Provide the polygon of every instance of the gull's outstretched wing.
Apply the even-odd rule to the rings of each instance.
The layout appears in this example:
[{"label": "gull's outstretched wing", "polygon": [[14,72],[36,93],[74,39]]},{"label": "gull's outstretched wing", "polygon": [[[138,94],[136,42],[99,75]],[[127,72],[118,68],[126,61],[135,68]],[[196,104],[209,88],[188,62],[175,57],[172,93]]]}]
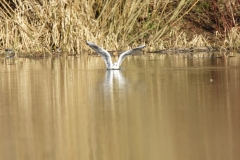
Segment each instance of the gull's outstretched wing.
[{"label": "gull's outstretched wing", "polygon": [[110,68],[108,67],[112,66],[112,64],[111,55],[108,53],[110,52],[108,52],[104,49],[91,42],[87,42],[89,41],[86,42],[89,47],[90,47],[96,52],[101,55],[105,62],[107,68]]},{"label": "gull's outstretched wing", "polygon": [[145,45],[141,45],[143,46],[140,46],[136,48],[129,50],[123,53],[119,56],[118,62],[117,62],[119,66],[120,66],[125,57],[138,51],[139,51],[145,47]]}]

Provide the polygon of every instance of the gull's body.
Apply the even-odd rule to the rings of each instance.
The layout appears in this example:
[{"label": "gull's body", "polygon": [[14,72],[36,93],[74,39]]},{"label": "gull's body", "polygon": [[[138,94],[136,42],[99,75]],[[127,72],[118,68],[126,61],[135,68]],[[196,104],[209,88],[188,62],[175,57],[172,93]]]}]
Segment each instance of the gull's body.
[{"label": "gull's body", "polygon": [[106,66],[108,70],[119,70],[122,62],[126,56],[134,53],[137,51],[140,51],[143,47],[144,49],[145,45],[140,46],[136,48],[129,50],[125,52],[120,55],[118,61],[114,63],[112,63],[111,56],[109,52],[108,52],[104,49],[100,47],[95,44],[90,42],[86,42],[89,47],[90,47],[96,52],[101,55],[105,62]]}]

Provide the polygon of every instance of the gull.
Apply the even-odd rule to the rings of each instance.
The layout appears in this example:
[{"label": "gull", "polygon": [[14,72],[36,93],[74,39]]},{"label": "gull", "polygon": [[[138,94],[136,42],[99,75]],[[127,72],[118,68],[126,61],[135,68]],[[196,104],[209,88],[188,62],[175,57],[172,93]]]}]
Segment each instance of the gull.
[{"label": "gull", "polygon": [[140,46],[130,50],[126,51],[120,55],[118,61],[114,63],[112,63],[111,56],[109,52],[102,48],[91,42],[86,41],[87,45],[100,55],[101,55],[105,62],[107,69],[108,70],[120,70],[121,63],[122,63],[125,57],[136,52],[141,50],[141,49],[145,47],[145,45]]},{"label": "gull", "polygon": [[125,78],[122,74],[121,70],[108,70],[105,72],[105,76],[104,81],[103,81],[101,86],[102,88],[101,98],[102,98],[105,105],[104,106],[105,109],[114,109],[118,104],[118,99],[121,98],[119,99],[123,98],[124,94],[114,94],[120,91],[124,92],[128,86]]}]

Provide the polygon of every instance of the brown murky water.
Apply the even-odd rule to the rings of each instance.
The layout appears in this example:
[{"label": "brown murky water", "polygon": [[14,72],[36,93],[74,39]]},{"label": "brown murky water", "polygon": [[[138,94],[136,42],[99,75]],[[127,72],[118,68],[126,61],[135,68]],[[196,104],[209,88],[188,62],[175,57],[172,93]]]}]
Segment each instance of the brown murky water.
[{"label": "brown murky water", "polygon": [[106,71],[104,63],[100,57],[84,57],[50,58],[36,60],[20,58],[14,60],[0,59],[0,160],[161,160],[236,160],[240,159],[240,56],[225,59],[217,58],[186,58],[162,55],[153,55],[148,57],[140,56],[130,57],[123,62],[123,69],[119,71]]}]

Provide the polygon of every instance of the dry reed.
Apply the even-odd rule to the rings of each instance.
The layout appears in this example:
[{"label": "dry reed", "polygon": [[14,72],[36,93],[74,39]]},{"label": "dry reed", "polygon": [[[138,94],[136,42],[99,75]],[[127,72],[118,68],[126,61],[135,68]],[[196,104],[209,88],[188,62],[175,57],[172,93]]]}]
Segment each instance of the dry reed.
[{"label": "dry reed", "polygon": [[[195,6],[199,0],[182,0],[178,1],[166,0],[107,0],[103,1],[99,0],[90,0],[86,1],[80,0],[28,0],[2,0],[0,3],[0,46],[2,51],[5,48],[12,48],[20,54],[33,53],[47,53],[52,54],[52,47],[58,46],[68,53],[83,53],[89,49],[85,44],[86,40],[92,41],[110,50],[126,49],[140,44],[147,43],[150,50],[154,50],[173,47],[185,47],[205,45],[209,44],[206,39],[202,35],[196,36],[190,41],[184,32],[177,29],[177,24],[182,17],[189,12],[189,10]],[[237,31],[239,36],[239,31],[236,29],[229,33],[228,44],[233,46],[239,43],[239,37],[234,35]]]},{"label": "dry reed", "polygon": [[[179,15],[188,11],[189,8],[196,4],[198,0],[194,1],[190,0],[180,0],[180,2],[160,0],[161,1],[149,0],[144,1],[140,0],[108,0],[104,1],[96,0],[83,1],[73,0],[49,0],[45,1],[27,0],[12,0],[11,3],[6,0],[2,0],[0,9],[2,13],[0,16],[0,36],[1,48],[12,48],[20,53],[39,52],[49,53],[50,55],[53,46],[59,46],[69,53],[73,52],[78,53],[88,49],[84,42],[87,40],[92,41],[111,50],[124,49],[141,44],[146,43],[153,47],[160,41],[162,36],[168,32],[171,25],[179,19]],[[170,8],[175,5],[177,8]]]}]

